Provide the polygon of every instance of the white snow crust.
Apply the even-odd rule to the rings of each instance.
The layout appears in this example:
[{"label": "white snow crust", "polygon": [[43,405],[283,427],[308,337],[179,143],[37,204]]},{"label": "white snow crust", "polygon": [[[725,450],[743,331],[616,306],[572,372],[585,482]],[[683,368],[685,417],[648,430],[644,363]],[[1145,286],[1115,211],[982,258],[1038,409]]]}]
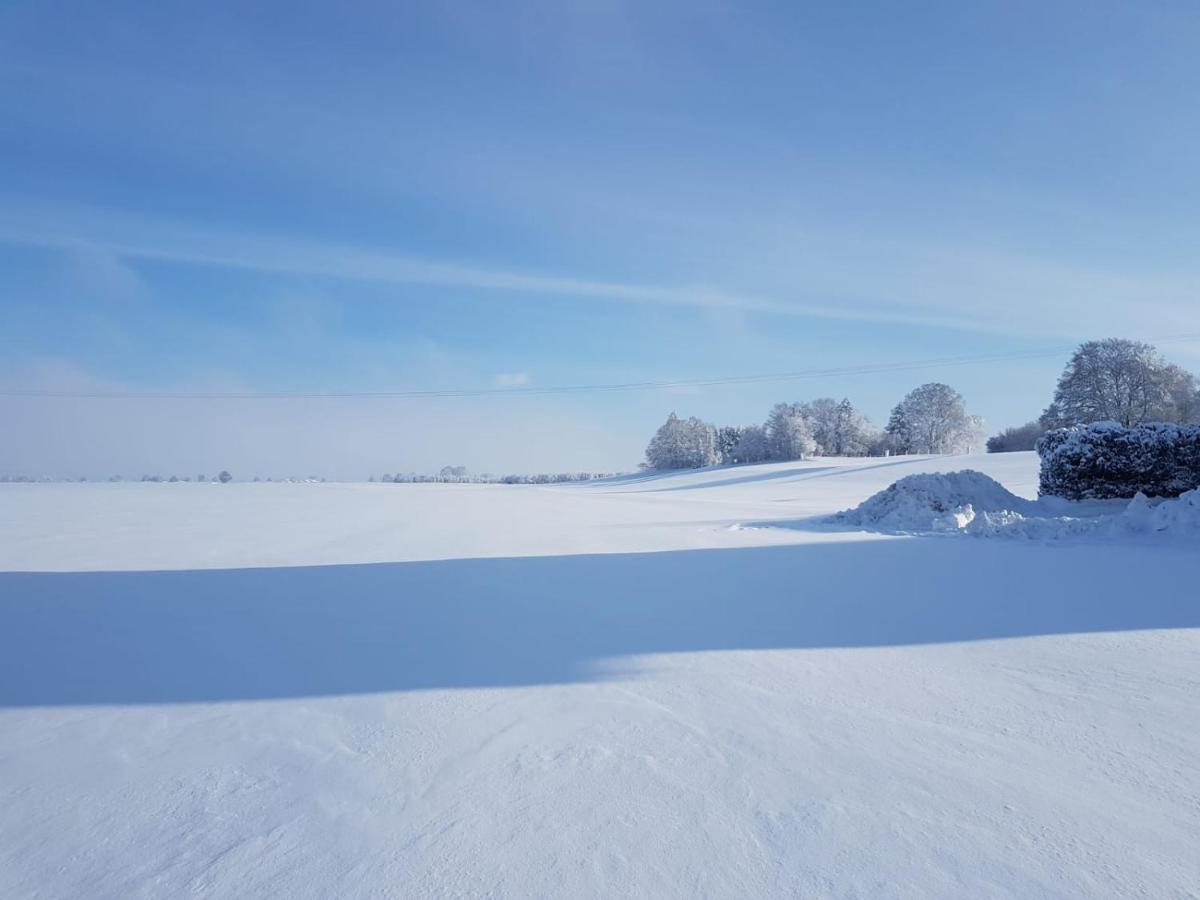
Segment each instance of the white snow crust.
[{"label": "white snow crust", "polygon": [[[1189,898],[1200,883],[1200,724],[1200,610],[1195,539],[1196,495],[1173,502],[1058,506],[1036,501],[1037,457],[1018,453],[984,457],[827,460],[635,476],[568,486],[257,484],[0,485],[0,897],[7,898],[727,898]],[[921,488],[867,506],[889,527],[928,531],[972,508],[968,530],[1064,527],[1053,519],[1119,522],[1129,531],[1065,541],[977,540],[883,533],[876,522],[831,526],[827,519],[899,481]]]}]

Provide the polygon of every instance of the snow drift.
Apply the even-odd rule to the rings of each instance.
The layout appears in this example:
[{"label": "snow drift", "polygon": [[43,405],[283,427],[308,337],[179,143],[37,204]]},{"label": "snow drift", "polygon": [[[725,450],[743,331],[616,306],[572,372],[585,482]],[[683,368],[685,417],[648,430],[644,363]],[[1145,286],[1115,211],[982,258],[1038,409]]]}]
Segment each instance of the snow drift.
[{"label": "snow drift", "polygon": [[1152,499],[1139,492],[1129,503],[1108,501],[1080,503],[1047,496],[1033,502],[1017,496],[990,477],[977,471],[966,470],[952,473],[920,474],[904,477],[852,509],[835,514],[828,521],[880,532],[902,534],[959,533],[978,536],[1051,539],[1079,536],[1116,537],[1127,535],[1166,533],[1200,537],[1200,488],[1171,499]]}]

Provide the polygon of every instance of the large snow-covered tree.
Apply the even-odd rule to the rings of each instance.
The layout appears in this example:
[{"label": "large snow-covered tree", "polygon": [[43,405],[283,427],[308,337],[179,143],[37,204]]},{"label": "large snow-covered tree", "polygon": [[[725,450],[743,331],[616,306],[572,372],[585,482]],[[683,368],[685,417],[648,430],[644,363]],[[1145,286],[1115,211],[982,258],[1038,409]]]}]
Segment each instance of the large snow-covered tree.
[{"label": "large snow-covered tree", "polygon": [[804,404],[796,403],[780,403],[775,405],[768,416],[765,426],[771,459],[790,460],[802,459],[816,453],[817,444],[813,436],[811,426],[804,412]]},{"label": "large snow-covered tree", "polygon": [[720,461],[716,444],[716,430],[712,425],[694,417],[684,420],[672,412],[665,423],[657,431],[646,450],[646,462],[651,468],[666,469],[696,468],[715,464]]},{"label": "large snow-covered tree", "polygon": [[1102,421],[1114,421],[1126,427],[1153,421],[1187,422],[1200,412],[1195,377],[1178,367],[1167,363],[1151,344],[1136,341],[1113,338],[1083,343],[1071,357],[1058,381],[1052,402],[1041,417],[1041,424],[1048,429]]},{"label": "large snow-covered tree", "polygon": [[896,452],[905,453],[939,454],[968,452],[982,440],[982,423],[980,419],[967,413],[962,396],[950,386],[940,383],[928,383],[913,390],[893,409],[886,430],[891,448]]}]

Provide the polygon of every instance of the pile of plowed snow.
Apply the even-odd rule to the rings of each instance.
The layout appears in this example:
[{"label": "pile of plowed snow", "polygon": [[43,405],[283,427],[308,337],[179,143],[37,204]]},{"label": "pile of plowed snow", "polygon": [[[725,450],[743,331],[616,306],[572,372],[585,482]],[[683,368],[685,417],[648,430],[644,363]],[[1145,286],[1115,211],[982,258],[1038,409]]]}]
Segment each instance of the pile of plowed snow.
[{"label": "pile of plowed snow", "polygon": [[1118,537],[1124,535],[1165,533],[1200,536],[1200,488],[1173,499],[1151,499],[1140,493],[1129,502],[1075,503],[1048,496],[1035,502],[1017,497],[992,478],[971,469],[953,473],[912,475],[899,480],[856,507],[831,516],[831,522],[876,531],[901,534],[957,533],[981,536],[1038,539],[1055,539],[1077,536]]},{"label": "pile of plowed snow", "polygon": [[1029,510],[1033,503],[1015,495],[998,482],[978,471],[965,470],[951,473],[914,474],[901,479],[869,498],[854,509],[844,511],[832,517],[833,522],[874,530],[901,533],[954,532],[968,527],[981,512],[1019,514]]}]

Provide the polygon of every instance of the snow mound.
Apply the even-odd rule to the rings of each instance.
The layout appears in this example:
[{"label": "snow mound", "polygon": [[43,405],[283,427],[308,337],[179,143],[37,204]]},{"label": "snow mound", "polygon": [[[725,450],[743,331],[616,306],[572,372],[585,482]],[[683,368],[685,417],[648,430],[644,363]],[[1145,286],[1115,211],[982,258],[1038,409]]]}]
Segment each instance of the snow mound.
[{"label": "snow mound", "polygon": [[1152,499],[1140,493],[1127,503],[1076,503],[1049,496],[1033,502],[1016,496],[993,479],[977,471],[967,470],[955,473],[914,475],[899,480],[853,509],[831,516],[831,522],[882,532],[900,534],[956,533],[976,536],[1052,540],[1082,536],[1113,538],[1152,534],[1164,534],[1200,538],[1200,488],[1171,499]]},{"label": "snow mound", "polygon": [[1200,535],[1200,489],[1194,489],[1183,494],[1176,498],[1155,503],[1142,494],[1138,494],[1130,503],[1127,509],[1120,518],[1127,531],[1158,532],[1168,531],[1179,532],[1193,532]]},{"label": "snow mound", "polygon": [[832,517],[832,521],[874,530],[903,533],[955,532],[970,526],[981,513],[994,514],[998,517],[1020,515],[1035,504],[1013,494],[997,481],[973,469],[948,473],[914,474],[901,479],[868,499],[853,509],[841,512]]}]

